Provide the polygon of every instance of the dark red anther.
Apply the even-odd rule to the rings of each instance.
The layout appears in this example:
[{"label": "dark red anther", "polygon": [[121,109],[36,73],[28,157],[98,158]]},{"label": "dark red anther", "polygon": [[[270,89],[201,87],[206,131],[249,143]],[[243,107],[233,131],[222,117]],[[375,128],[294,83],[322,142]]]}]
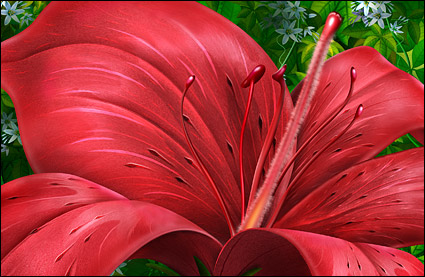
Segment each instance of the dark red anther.
[{"label": "dark red anther", "polygon": [[252,81],[254,84],[259,81],[264,74],[265,72],[265,66],[263,65],[258,65],[258,66],[254,68],[244,81],[241,83],[242,88],[247,88],[250,84]]},{"label": "dark red anther", "polygon": [[187,80],[185,86],[185,90],[186,90],[192,85],[195,80],[195,75],[191,75]]},{"label": "dark red anther", "polygon": [[356,111],[355,118],[358,118],[362,113],[364,109],[362,104],[360,104],[357,109]]},{"label": "dark red anther", "polygon": [[272,78],[276,81],[280,83],[284,80],[283,77],[284,74],[286,70],[287,66],[286,64],[283,66],[276,72],[272,75]]},{"label": "dark red anther", "polygon": [[354,67],[352,67],[351,70],[351,78],[352,82],[356,80],[357,76],[357,73]]}]

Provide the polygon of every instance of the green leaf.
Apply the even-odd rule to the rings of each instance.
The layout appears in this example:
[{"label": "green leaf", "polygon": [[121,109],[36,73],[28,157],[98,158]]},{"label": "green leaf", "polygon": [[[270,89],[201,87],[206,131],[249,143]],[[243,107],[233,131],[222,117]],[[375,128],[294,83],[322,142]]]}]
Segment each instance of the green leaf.
[{"label": "green leaf", "polygon": [[210,272],[208,270],[204,264],[203,265],[202,261],[195,256],[194,257],[195,261],[198,268],[198,269],[200,276],[211,276]]},{"label": "green leaf", "polygon": [[240,6],[230,2],[226,1],[220,1],[221,9],[220,14],[222,15],[231,21],[235,24],[237,24],[239,21],[238,15],[240,12],[241,11],[241,7]]},{"label": "green leaf", "polygon": [[424,40],[422,40],[413,48],[412,57],[413,68],[419,67],[420,66],[424,64]]},{"label": "green leaf", "polygon": [[357,23],[353,25],[354,26],[348,25],[342,32],[342,34],[355,38],[362,39],[360,38],[365,38],[365,34],[369,31],[369,28],[365,27],[363,23],[364,22],[357,22]]},{"label": "green leaf", "polygon": [[14,108],[14,105],[9,95],[2,89],[1,90],[1,100],[4,105],[11,108]]},{"label": "green leaf", "polygon": [[422,69],[416,69],[415,68],[414,73],[416,73],[418,80],[422,82],[423,84],[424,82],[424,68],[420,68]]},{"label": "green leaf", "polygon": [[250,270],[249,270],[241,275],[242,276],[253,276],[257,273],[263,269],[261,268],[254,268]]},{"label": "green leaf", "polygon": [[420,29],[419,24],[411,20],[410,19],[407,25],[408,29],[408,32],[414,43],[416,44],[419,42],[420,34]]},{"label": "green leaf", "polygon": [[167,275],[168,276],[181,276],[173,270],[166,266],[162,264],[150,263],[146,263],[145,265],[150,268],[157,270]]},{"label": "green leaf", "polygon": [[245,18],[253,12],[251,9],[244,7],[243,6],[240,12],[237,17],[240,18]]}]

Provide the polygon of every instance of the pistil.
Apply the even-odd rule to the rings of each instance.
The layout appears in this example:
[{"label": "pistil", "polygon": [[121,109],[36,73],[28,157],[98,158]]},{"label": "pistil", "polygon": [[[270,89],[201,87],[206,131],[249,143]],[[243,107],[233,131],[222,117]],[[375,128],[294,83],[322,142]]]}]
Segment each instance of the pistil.
[{"label": "pistil", "polygon": [[277,185],[284,167],[288,163],[290,150],[293,149],[300,127],[310,106],[311,100],[317,88],[317,84],[330,43],[336,31],[342,22],[342,17],[337,13],[331,12],[328,17],[323,31],[314,53],[305,82],[301,91],[300,97],[289,122],[285,133],[279,146],[274,159],[270,167],[269,172],[261,189],[260,190],[256,199],[248,208],[247,215],[241,225],[240,230],[251,228],[259,227],[263,220],[265,214],[271,205],[272,195]]}]

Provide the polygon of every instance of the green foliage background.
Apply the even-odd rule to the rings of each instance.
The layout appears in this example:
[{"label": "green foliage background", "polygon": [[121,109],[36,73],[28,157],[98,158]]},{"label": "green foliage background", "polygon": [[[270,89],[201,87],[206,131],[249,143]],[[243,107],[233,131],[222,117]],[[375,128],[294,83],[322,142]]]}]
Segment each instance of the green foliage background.
[{"label": "green foliage background", "polygon": [[[341,14],[344,20],[333,41],[328,56],[333,56],[347,49],[363,45],[371,46],[377,50],[395,66],[412,75],[423,83],[424,79],[424,1],[392,1],[394,8],[391,16],[385,23],[385,28],[381,29],[377,24],[367,27],[361,20],[351,25],[348,19],[355,17],[352,13],[352,1],[302,1],[300,6],[306,9],[306,13],[317,14],[312,18],[306,18],[306,25],[314,27],[316,32],[321,32],[327,16],[331,11],[336,11]],[[315,40],[310,36],[304,38],[299,42],[290,41],[283,47],[280,42],[283,36],[276,32],[273,26],[264,29],[261,27],[265,18],[273,14],[274,10],[267,5],[270,1],[255,2],[247,1],[197,1],[225,17],[237,25],[248,34],[266,51],[277,66],[282,66],[284,62],[288,65],[285,76],[288,87],[291,92],[299,82],[304,78],[316,44]],[[29,165],[22,147],[17,140],[9,148],[9,154],[1,152],[1,184],[34,173]],[[159,276],[176,274],[165,266],[152,260],[131,260],[112,273],[115,276],[130,275]],[[408,134],[393,142],[377,156],[385,155],[412,148],[423,146]],[[12,20],[8,25],[4,26],[4,16],[2,16],[1,29],[1,40],[3,41],[17,34],[26,28],[27,24],[20,24]],[[33,14],[33,18],[37,17],[50,1],[24,1],[24,6],[29,7],[28,12]],[[13,113],[13,118],[16,118],[14,106],[7,93],[2,88],[1,93],[1,110],[7,114]],[[402,34],[396,36],[388,28],[390,22],[394,22],[400,16],[405,16],[409,21],[401,28]],[[401,249],[414,255],[423,263],[424,259],[424,245],[407,247]],[[8,1],[11,5],[16,1]]]}]

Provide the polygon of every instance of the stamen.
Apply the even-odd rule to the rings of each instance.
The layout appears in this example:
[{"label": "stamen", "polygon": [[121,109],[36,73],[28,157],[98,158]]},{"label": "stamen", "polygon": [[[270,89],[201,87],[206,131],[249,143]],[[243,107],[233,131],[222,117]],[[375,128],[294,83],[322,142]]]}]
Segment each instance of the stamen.
[{"label": "stamen", "polygon": [[283,108],[285,88],[285,82],[283,76],[286,70],[287,66],[285,64],[282,68],[272,75],[273,79],[279,83],[281,88],[281,92],[278,100],[277,109],[274,114],[270,127],[266,136],[265,141],[261,150],[259,158],[256,167],[252,183],[248,205],[249,206],[252,201],[256,191],[257,191],[258,185],[260,180],[263,167],[268,154],[270,149],[273,142],[274,136],[276,132],[281,112]]},{"label": "stamen", "polygon": [[[331,113],[331,117],[328,118],[302,145],[292,157],[283,170],[279,179],[277,183],[279,185],[282,181],[286,173],[299,155],[311,142],[326,126],[328,126],[331,121],[342,111],[349,101],[352,95],[354,87],[354,83],[357,77],[356,69],[353,66],[350,71],[350,86],[348,94],[344,102],[338,107],[334,109]],[[282,197],[282,196],[289,187],[279,187],[275,197],[278,199]],[[315,155],[318,153],[316,151]]]},{"label": "stamen", "polygon": [[282,206],[287,195],[288,191],[290,191],[290,187],[297,182],[302,175],[308,168],[320,155],[321,154],[333,144],[343,135],[349,130],[357,118],[362,114],[363,110],[363,105],[360,104],[357,109],[354,117],[348,126],[343,130],[336,136],[329,141],[320,151],[301,168],[297,174],[293,179],[289,185],[288,185],[286,190],[282,197],[280,197],[278,204],[273,211],[273,212],[270,217],[266,226],[269,227],[274,223]]},{"label": "stamen", "polygon": [[193,156],[196,160],[198,164],[201,171],[207,180],[213,191],[215,197],[219,203],[220,207],[222,210],[228,225],[231,237],[235,235],[235,230],[230,218],[228,211],[225,205],[221,195],[216,185],[213,180],[208,171],[202,162],[193,145],[187,131],[185,126],[185,122],[183,113],[184,101],[186,94],[189,88],[193,83],[195,79],[195,75],[191,75],[186,82],[185,87],[182,98],[181,105],[182,124],[186,140],[189,147]]},{"label": "stamen", "polygon": [[244,89],[249,85],[250,89],[249,91],[249,95],[246,108],[240,136],[239,155],[240,180],[241,184],[241,219],[243,219],[245,212],[245,194],[244,183],[243,160],[243,143],[244,133],[246,125],[248,118],[249,111],[251,106],[253,95],[254,84],[259,81],[264,74],[265,70],[264,65],[259,65],[255,67],[245,80],[244,80],[241,85]]},{"label": "stamen", "polygon": [[259,227],[262,222],[264,216],[268,209],[283,168],[287,163],[291,152],[294,146],[300,127],[304,120],[306,114],[309,109],[311,100],[317,88],[317,85],[323,64],[332,38],[338,28],[341,24],[342,20],[341,16],[335,12],[329,13],[329,15],[311,61],[306,79],[301,91],[298,101],[287,127],[286,131],[279,146],[274,159],[270,166],[269,172],[261,189],[256,199],[248,208],[248,212],[246,217],[239,230],[244,230],[250,228]]}]

